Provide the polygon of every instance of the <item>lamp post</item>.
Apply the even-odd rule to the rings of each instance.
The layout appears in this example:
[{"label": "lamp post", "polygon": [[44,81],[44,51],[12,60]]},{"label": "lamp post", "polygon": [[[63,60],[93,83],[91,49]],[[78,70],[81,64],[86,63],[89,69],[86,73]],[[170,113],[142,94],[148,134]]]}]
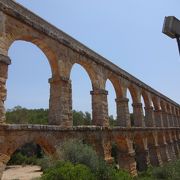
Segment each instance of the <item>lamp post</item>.
[{"label": "lamp post", "polygon": [[169,17],[165,17],[164,22],[163,28],[162,32],[168,36],[173,39],[176,38],[178,46],[179,52],[179,56],[180,54],[180,19],[179,21],[176,17],[172,16],[167,16]]}]

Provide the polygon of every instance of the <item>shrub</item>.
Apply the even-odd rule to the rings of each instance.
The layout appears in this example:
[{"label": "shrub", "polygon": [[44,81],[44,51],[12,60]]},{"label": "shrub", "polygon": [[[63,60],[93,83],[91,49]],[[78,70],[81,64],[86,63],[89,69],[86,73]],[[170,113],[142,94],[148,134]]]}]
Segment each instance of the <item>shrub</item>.
[{"label": "shrub", "polygon": [[91,171],[87,166],[80,164],[73,165],[72,163],[68,162],[58,162],[56,165],[46,170],[42,176],[42,180],[48,180],[52,179],[53,180],[78,180],[94,180],[95,178]]},{"label": "shrub", "polygon": [[111,165],[107,164],[104,160],[100,159],[102,160],[99,160],[98,169],[95,173],[96,176],[98,180],[130,180],[132,179],[129,173],[125,171],[117,169],[115,166],[116,165]]},{"label": "shrub", "polygon": [[65,161],[69,161],[73,163],[73,164],[77,164],[77,163],[86,165],[87,166],[93,171],[95,171],[98,169],[98,165],[99,159],[96,153],[92,148],[92,147],[86,144],[84,144],[80,141],[76,140],[70,140],[65,142],[58,148],[58,152],[59,160]]},{"label": "shrub", "polygon": [[176,179],[178,180],[180,176],[180,160],[177,160],[177,161],[165,164],[163,167],[155,167],[151,168],[153,167],[148,168],[148,170],[139,174],[140,175],[136,178],[134,179],[141,180],[153,180],[151,179],[160,180],[176,180]]},{"label": "shrub", "polygon": [[37,165],[41,166],[41,169],[44,173],[45,170],[49,168],[54,167],[60,162],[52,156],[44,156],[43,158],[39,159],[38,158]]},{"label": "shrub", "polygon": [[29,164],[27,165],[37,164],[37,158],[35,156],[29,157],[26,156],[19,152],[17,153],[15,153],[12,157],[8,163],[8,165],[18,165],[27,164],[25,165]]},{"label": "shrub", "polygon": [[[129,180],[131,179],[130,174],[126,172],[121,170],[116,170],[115,166],[109,165],[102,159],[98,157],[96,153],[92,148],[92,147],[86,144],[84,144],[80,141],[76,140],[70,140],[63,143],[60,147],[56,148],[58,149],[58,156],[57,160],[53,161],[55,160],[50,159],[49,163],[44,163],[47,168],[50,164],[50,168],[46,171],[45,169],[45,174],[49,174],[49,173],[46,172],[50,170],[50,175],[59,173],[56,167],[60,168],[59,167],[59,163],[60,163],[62,167],[62,161],[68,161],[72,163],[75,167],[79,164],[83,165],[82,164],[89,168],[90,172],[94,174],[93,178],[99,180]],[[53,171],[51,167],[51,165],[53,167]]]}]

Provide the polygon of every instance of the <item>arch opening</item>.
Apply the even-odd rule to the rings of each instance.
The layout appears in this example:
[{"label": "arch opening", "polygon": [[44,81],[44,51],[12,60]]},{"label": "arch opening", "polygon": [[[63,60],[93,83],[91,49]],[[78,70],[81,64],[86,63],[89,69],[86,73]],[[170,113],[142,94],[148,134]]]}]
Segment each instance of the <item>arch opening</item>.
[{"label": "arch opening", "polygon": [[134,126],[134,122],[133,113],[133,106],[132,108],[133,101],[132,96],[129,89],[127,89],[127,95],[126,95],[129,100],[128,103],[129,110],[130,116],[131,126]]},{"label": "arch opening", "polygon": [[116,93],[113,85],[111,81],[108,79],[106,82],[106,86],[105,84],[106,89],[108,92],[107,101],[108,99],[108,108],[109,118],[109,122],[110,126],[114,126],[117,125],[117,115],[116,100],[115,102],[116,98]]},{"label": "arch opening", "polygon": [[73,66],[70,73],[70,77],[72,82],[72,98],[73,116],[73,124],[74,126],[81,125],[88,125],[92,124],[92,107],[90,91],[92,90],[92,84],[88,74],[85,68],[77,63],[73,65]]},{"label": "arch opening", "polygon": [[145,111],[145,107],[146,107],[144,98],[141,94],[141,100],[142,106],[142,110],[144,118],[145,118],[146,112]]},{"label": "arch opening", "polygon": [[[29,173],[35,178],[40,178],[40,177],[42,173],[42,166],[46,167],[45,166],[47,165],[43,164],[45,156],[46,151],[44,151],[43,147],[40,146],[40,145],[33,142],[28,142],[30,143],[26,143],[20,147],[17,148],[10,157],[10,160],[7,162],[6,167],[3,173],[2,178],[3,179],[9,179],[9,175],[10,171],[16,171],[16,172],[13,177],[15,179],[23,178],[23,179],[27,178],[27,174],[29,174]],[[23,174],[22,172],[23,170]]]},{"label": "arch opening", "polygon": [[[15,107],[23,107],[29,109],[42,109],[42,108],[47,110],[49,106],[49,85],[48,80],[51,75],[51,70],[48,59],[42,51],[35,45],[30,42],[18,40],[13,43],[9,49],[8,53],[11,59],[12,63],[9,67],[8,73],[9,77],[7,81],[7,91],[8,89],[7,99],[5,103],[6,109],[11,109],[11,110]],[[39,122],[26,122],[29,123],[39,124]],[[46,122],[47,120],[47,113],[44,113],[44,116],[46,116]]]}]

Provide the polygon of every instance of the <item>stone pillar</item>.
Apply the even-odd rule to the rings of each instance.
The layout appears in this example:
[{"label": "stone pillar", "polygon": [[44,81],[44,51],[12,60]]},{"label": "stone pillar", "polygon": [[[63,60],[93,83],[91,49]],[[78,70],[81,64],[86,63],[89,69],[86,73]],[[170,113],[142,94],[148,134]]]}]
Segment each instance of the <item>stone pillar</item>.
[{"label": "stone pillar", "polygon": [[155,126],[155,122],[154,115],[153,107],[152,106],[150,107],[145,107],[145,125],[148,127],[154,127]]},{"label": "stone pillar", "polygon": [[111,154],[113,153],[111,153],[112,149],[111,142],[108,138],[110,138],[105,135],[105,137],[103,137],[100,133],[98,137],[95,141],[90,142],[90,143],[94,148],[98,155],[100,157],[106,161],[107,163],[112,164],[114,159]]},{"label": "stone pillar", "polygon": [[176,158],[174,146],[171,134],[169,132],[166,136],[167,139],[168,137],[167,141],[168,147],[168,152],[171,160],[175,160]]},{"label": "stone pillar", "polygon": [[178,127],[178,118],[176,114],[174,114],[174,127]]},{"label": "stone pillar", "polygon": [[72,114],[72,97],[71,82],[68,78],[64,77],[54,77],[50,79],[49,78],[50,87],[50,91],[49,110],[49,124],[52,125],[59,125],[65,127],[69,127],[73,125]]},{"label": "stone pillar", "polygon": [[176,131],[176,135],[179,148],[180,151],[180,132],[178,131]]},{"label": "stone pillar", "polygon": [[169,111],[168,114],[169,127],[173,127],[173,122],[172,115]]},{"label": "stone pillar", "polygon": [[180,127],[180,116],[179,111],[177,117],[178,127]]},{"label": "stone pillar", "polygon": [[134,122],[134,126],[139,127],[144,127],[145,125],[143,111],[142,107],[142,103],[134,103],[132,104],[133,108],[133,112]]},{"label": "stone pillar", "polygon": [[158,145],[152,145],[149,147],[150,161],[152,166],[161,166],[162,165],[162,161],[160,153],[160,146]]},{"label": "stone pillar", "polygon": [[175,123],[176,119],[176,118],[173,112],[172,112],[171,116],[172,120],[172,127],[175,127],[176,121]]},{"label": "stone pillar", "polygon": [[163,164],[164,163],[171,161],[171,160],[168,150],[168,145],[165,141],[164,143],[160,145],[160,153]]},{"label": "stone pillar", "polygon": [[179,127],[179,115],[177,111],[176,114],[176,120],[177,126],[175,127]]},{"label": "stone pillar", "polygon": [[130,127],[131,125],[129,110],[128,103],[129,99],[127,98],[118,98],[116,99],[117,111],[117,125],[119,126],[126,127]]},{"label": "stone pillar", "polygon": [[163,127],[162,116],[162,112],[159,108],[158,110],[154,110],[155,121],[156,127]]},{"label": "stone pillar", "polygon": [[165,110],[162,110],[162,119],[164,127],[169,127],[168,115],[167,114]]},{"label": "stone pillar", "polygon": [[8,77],[8,65],[12,64],[11,63],[11,61],[9,57],[7,56],[3,56],[5,55],[0,54],[0,124],[1,124],[5,123],[5,119],[6,119],[5,115],[5,111],[4,102],[6,99],[7,94],[6,85],[6,81]]},{"label": "stone pillar", "polygon": [[10,158],[10,157],[4,154],[1,154],[0,152],[0,180],[2,178],[3,172],[5,169],[6,165]]},{"label": "stone pillar", "polygon": [[91,90],[92,100],[92,121],[93,125],[102,126],[109,126],[108,109],[107,97],[108,93],[106,90],[102,89],[96,89],[92,91]]},{"label": "stone pillar", "polygon": [[171,159],[174,160],[176,159],[175,150],[173,144],[173,142],[171,141],[169,142],[168,143],[168,151]]},{"label": "stone pillar", "polygon": [[175,153],[176,157],[179,158],[180,152],[179,145],[178,144],[178,140],[176,134],[174,134],[174,138],[173,141]]},{"label": "stone pillar", "polygon": [[131,173],[132,176],[136,176],[137,174],[136,164],[135,157],[135,152],[119,152],[117,156],[119,157],[117,157],[118,159],[118,163],[119,167],[126,170]]},{"label": "stone pillar", "polygon": [[178,131],[177,130],[176,135],[178,142],[179,150],[180,148],[180,132]]}]

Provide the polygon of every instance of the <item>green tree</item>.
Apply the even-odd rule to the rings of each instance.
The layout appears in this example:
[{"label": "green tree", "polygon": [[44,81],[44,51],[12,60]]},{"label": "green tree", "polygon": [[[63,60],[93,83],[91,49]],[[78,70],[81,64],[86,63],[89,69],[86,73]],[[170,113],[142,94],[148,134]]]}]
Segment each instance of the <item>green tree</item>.
[{"label": "green tree", "polygon": [[73,110],[73,124],[74,126],[83,125],[90,125],[91,123],[91,117],[90,113],[86,112],[84,113],[81,111],[77,111]]},{"label": "green tree", "polygon": [[12,123],[17,124],[48,124],[48,110],[46,109],[27,109],[20,106],[17,106],[12,109],[8,109],[6,113],[6,122],[12,124]]}]

